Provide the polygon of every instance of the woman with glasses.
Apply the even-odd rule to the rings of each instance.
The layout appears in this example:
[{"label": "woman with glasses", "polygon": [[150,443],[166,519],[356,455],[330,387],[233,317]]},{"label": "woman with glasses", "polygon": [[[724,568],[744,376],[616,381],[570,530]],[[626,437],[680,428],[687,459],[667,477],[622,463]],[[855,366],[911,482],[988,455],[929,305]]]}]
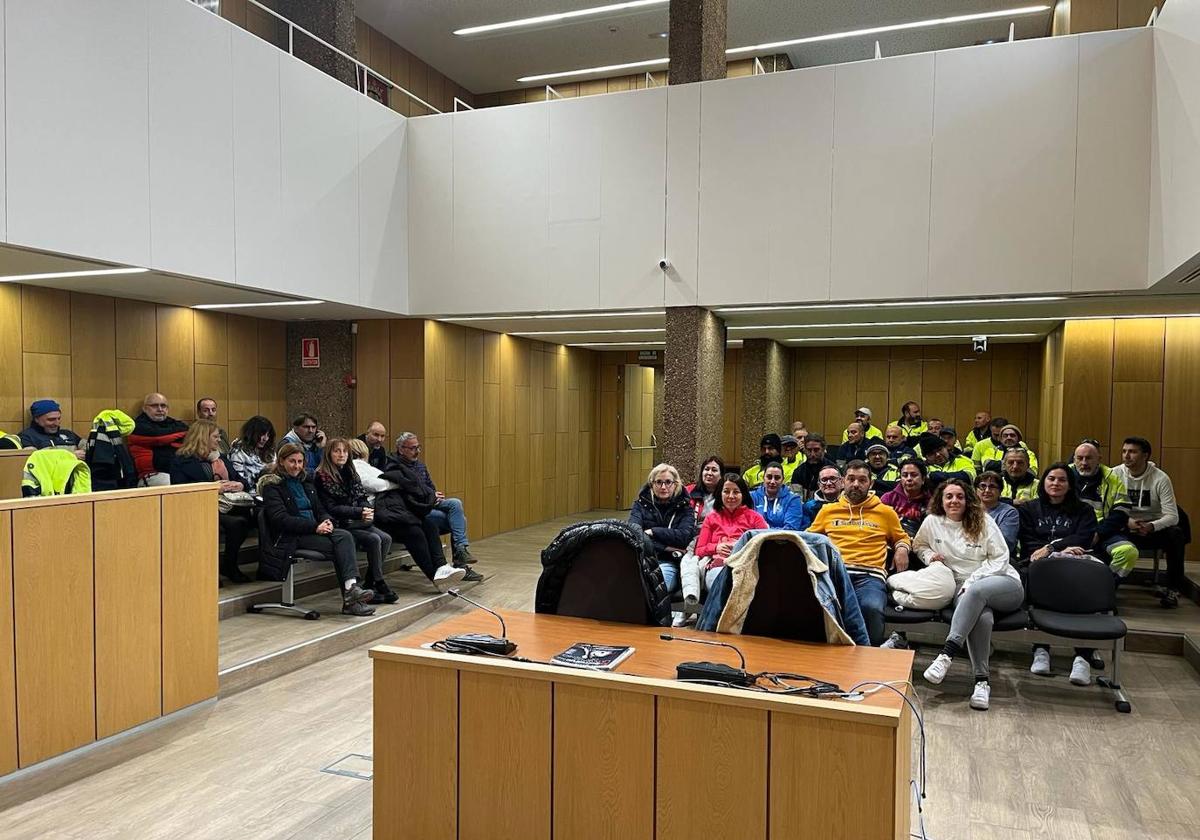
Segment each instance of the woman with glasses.
[{"label": "woman with glasses", "polygon": [[1019,515],[1015,507],[1002,497],[1003,480],[999,473],[986,471],[978,475],[974,483],[975,489],[984,511],[996,522],[1007,544],[1010,558],[1016,558],[1019,525]]},{"label": "woman with glasses", "polygon": [[[631,508],[629,522],[642,529],[653,545],[668,593],[674,593],[680,586],[680,563],[695,534],[695,514],[690,498],[685,493],[678,471],[670,464],[658,464],[649,471],[646,484]],[[673,617],[675,626],[683,626],[683,612],[677,612]]]}]

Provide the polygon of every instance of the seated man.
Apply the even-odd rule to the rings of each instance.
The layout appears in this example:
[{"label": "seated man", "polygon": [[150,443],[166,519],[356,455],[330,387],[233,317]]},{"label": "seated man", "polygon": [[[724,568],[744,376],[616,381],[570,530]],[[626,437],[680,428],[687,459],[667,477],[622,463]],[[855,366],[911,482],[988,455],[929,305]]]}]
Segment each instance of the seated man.
[{"label": "seated man", "polygon": [[794,471],[803,460],[800,456],[800,441],[793,435],[789,434],[781,437],[781,451],[782,459],[781,463],[784,473],[785,484],[791,484]]},{"label": "seated man", "polygon": [[990,430],[991,417],[990,412],[984,410],[976,413],[973,427],[967,435],[963,445],[965,454],[973,457],[973,450],[975,445],[990,436]]},{"label": "seated man", "polygon": [[1138,549],[1163,549],[1166,555],[1167,571],[1167,585],[1160,595],[1160,603],[1165,608],[1178,607],[1178,594],[1184,584],[1184,554],[1187,540],[1179,524],[1180,514],[1170,477],[1149,459],[1152,450],[1150,442],[1145,438],[1133,436],[1125,439],[1122,448],[1122,464],[1114,468],[1113,472],[1124,485],[1130,502],[1130,511],[1123,537]]},{"label": "seated man", "polygon": [[841,470],[835,465],[829,465],[822,468],[819,473],[818,484],[818,489],[808,501],[803,504],[800,530],[807,529],[812,523],[821,509],[827,504],[837,500],[843,489],[843,480]]},{"label": "seated man", "polygon": [[774,433],[768,433],[760,439],[760,457],[759,462],[749,467],[743,474],[743,479],[752,490],[762,484],[764,471],[767,464],[780,461],[780,455],[781,439],[779,435]]},{"label": "seated man", "polygon": [[843,435],[843,442],[837,452],[836,461],[843,465],[853,460],[865,460],[868,443],[864,436],[863,429],[859,421],[855,421],[849,424]]},{"label": "seated man", "polygon": [[891,424],[885,429],[884,441],[889,453],[889,460],[894,464],[905,458],[915,457],[915,450],[908,445],[906,436],[900,426],[896,424]]},{"label": "seated man", "polygon": [[822,468],[828,466],[836,466],[835,462],[827,457],[825,440],[820,434],[810,433],[805,442],[806,460],[794,470],[791,483],[802,488],[807,497],[818,489],[818,477]]},{"label": "seated man", "polygon": [[873,479],[872,489],[876,494],[881,496],[895,487],[900,477],[898,467],[889,461],[889,451],[886,445],[878,442],[868,447],[866,460],[871,470]]},{"label": "seated man", "polygon": [[1098,526],[1097,551],[1107,554],[1111,568],[1118,581],[1127,576],[1137,563],[1138,549],[1122,535],[1127,529],[1130,505],[1124,482],[1116,474],[1114,470],[1102,464],[1098,443],[1092,440],[1085,440],[1076,447],[1070,469],[1075,473],[1079,499],[1095,510]]},{"label": "seated man", "polygon": [[170,465],[188,429],[187,424],[169,416],[169,405],[165,395],[152,392],[145,397],[142,411],[134,419],[134,430],[125,439],[137,470],[139,486],[161,486],[170,484]]},{"label": "seated man", "polygon": [[961,455],[965,454],[960,446],[955,428],[951,426],[943,426],[943,428],[937,433],[947,445],[952,458]]},{"label": "seated man", "polygon": [[230,443],[224,428],[219,426],[218,416],[218,406],[216,400],[210,397],[204,397],[196,402],[196,420],[206,420],[218,424],[220,435],[220,453],[228,456],[230,449]]},{"label": "seated man", "polygon": [[82,446],[80,437],[69,429],[62,428],[62,414],[60,405],[52,399],[41,399],[33,402],[29,408],[31,420],[30,425],[19,433],[22,448],[39,449],[61,447],[74,450],[78,456],[82,458]]},{"label": "seated man", "polygon": [[926,421],[928,433],[940,436],[945,426],[944,422],[939,418],[931,418]]},{"label": "seated man", "polygon": [[914,446],[919,435],[928,431],[928,424],[922,419],[920,404],[912,400],[903,404],[900,418],[895,422],[905,436],[909,445]]},{"label": "seated man", "polygon": [[886,579],[888,553],[892,551],[892,564],[895,571],[907,570],[909,562],[910,539],[903,529],[895,511],[881,502],[870,490],[872,479],[869,466],[860,460],[847,463],[844,478],[844,490],[838,499],[823,506],[808,530],[826,535],[835,545],[841,554],[857,595],[872,645],[880,645],[884,640],[884,611],[887,601]]},{"label": "seated man", "polygon": [[969,483],[973,483],[976,471],[971,460],[960,454],[951,456],[949,447],[939,436],[929,433],[920,436],[920,447],[927,465],[929,490],[932,490],[945,479],[953,477],[960,478]]},{"label": "seated man", "polygon": [[1001,498],[1006,499],[1015,505],[1019,505],[1036,497],[1038,482],[1037,475],[1030,470],[1028,451],[1018,447],[1003,453],[1003,486],[1001,490]]},{"label": "seated man", "polygon": [[387,430],[383,423],[377,420],[370,423],[365,433],[358,436],[359,440],[365,443],[368,449],[367,463],[379,470],[385,469],[389,459],[385,444],[387,437]]},{"label": "seated man", "polygon": [[[406,432],[400,435],[396,442],[398,458],[415,470],[427,488],[435,494],[436,506],[427,516],[438,525],[440,533],[450,533],[453,565],[457,567],[464,567],[475,562],[475,558],[470,554],[466,520],[461,499],[446,497],[437,490],[426,465],[419,459],[421,447],[418,437],[414,433]],[[472,579],[470,575],[465,579]]]},{"label": "seated man", "polygon": [[[872,413],[869,407],[864,406],[859,408],[855,411],[855,422],[860,424],[863,435],[863,439],[867,441],[878,440],[883,441],[883,432],[877,427],[871,425]],[[842,437],[842,443],[847,442],[848,437],[847,431],[844,431]]]},{"label": "seated man", "polygon": [[307,413],[301,413],[292,420],[292,429],[283,438],[280,442],[281,447],[284,443],[291,443],[301,447],[305,453],[305,464],[306,474],[311,478],[314,474],[321,461],[326,439],[324,431],[319,429],[319,424],[315,417]]},{"label": "seated man", "polygon": [[988,429],[989,434],[977,442],[969,454],[978,470],[985,470],[985,463],[1002,461],[1004,445],[1001,440],[1001,430],[1009,424],[1007,419],[1003,417],[996,417],[990,421]]},{"label": "seated man", "polygon": [[1039,469],[1038,460],[1036,454],[1023,440],[1023,436],[1020,429],[1014,424],[1010,423],[1002,427],[1000,437],[1003,450],[1005,451],[1018,446],[1027,452],[1031,470],[1036,473]]}]

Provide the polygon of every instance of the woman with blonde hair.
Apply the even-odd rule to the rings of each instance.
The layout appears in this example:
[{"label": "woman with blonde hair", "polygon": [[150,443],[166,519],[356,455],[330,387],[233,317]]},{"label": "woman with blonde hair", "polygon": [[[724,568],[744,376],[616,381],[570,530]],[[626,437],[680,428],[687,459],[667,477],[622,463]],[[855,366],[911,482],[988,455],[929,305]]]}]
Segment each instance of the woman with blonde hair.
[{"label": "woman with blonde hair", "polygon": [[[695,512],[676,468],[663,462],[650,469],[646,483],[631,508],[629,521],[641,528],[653,545],[668,593],[674,593],[680,585],[680,563],[695,534]],[[675,617],[681,624],[682,612]]]},{"label": "woman with blonde hair", "polygon": [[[249,487],[220,449],[221,441],[220,428],[209,420],[197,420],[191,425],[174,454],[169,471],[171,485],[219,481],[222,494],[248,491]],[[224,540],[224,548],[219,565],[219,573],[234,583],[250,582],[250,578],[239,571],[238,560],[240,550],[251,528],[249,505],[241,508],[231,506],[228,512],[218,512],[219,530]]]}]

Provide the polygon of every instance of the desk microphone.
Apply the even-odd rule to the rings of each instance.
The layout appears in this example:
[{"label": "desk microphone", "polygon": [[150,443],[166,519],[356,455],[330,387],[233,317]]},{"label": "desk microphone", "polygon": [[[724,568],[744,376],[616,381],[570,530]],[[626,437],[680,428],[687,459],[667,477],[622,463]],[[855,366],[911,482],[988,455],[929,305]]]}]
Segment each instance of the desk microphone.
[{"label": "desk microphone", "polygon": [[659,638],[666,641],[681,641],[704,645],[725,647],[733,650],[739,656],[740,668],[734,668],[720,663],[706,662],[685,662],[677,664],[677,679],[681,680],[724,683],[746,687],[753,685],[756,681],[756,677],[746,672],[746,660],[740,649],[732,644],[716,641],[676,636],[664,633]]},{"label": "desk microphone", "polygon": [[489,634],[470,633],[448,637],[444,642],[449,648],[448,652],[463,653],[482,653],[506,656],[516,651],[517,645],[507,639],[506,625],[501,615],[495,611],[465,596],[457,589],[450,589],[446,592],[453,597],[464,601],[492,615],[500,622],[501,634],[499,638]]}]

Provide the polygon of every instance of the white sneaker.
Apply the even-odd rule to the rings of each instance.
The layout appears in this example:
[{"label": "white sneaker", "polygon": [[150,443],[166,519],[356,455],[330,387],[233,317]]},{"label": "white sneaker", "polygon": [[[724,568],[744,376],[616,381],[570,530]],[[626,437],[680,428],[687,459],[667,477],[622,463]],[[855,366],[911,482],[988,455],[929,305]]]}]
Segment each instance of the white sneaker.
[{"label": "white sneaker", "polygon": [[986,681],[977,681],[975,685],[973,692],[969,701],[969,707],[976,710],[988,710],[990,698],[990,684]]},{"label": "white sneaker", "polygon": [[1047,676],[1051,674],[1051,664],[1050,655],[1048,649],[1042,648],[1037,648],[1034,652],[1033,661],[1030,668],[1031,673],[1041,676]]},{"label": "white sneaker", "polygon": [[435,571],[433,582],[438,589],[444,592],[455,584],[462,580],[466,573],[465,568],[455,567],[448,564],[444,564]]},{"label": "white sneaker", "polygon": [[909,647],[907,639],[900,632],[893,632],[887,640],[880,645],[880,649],[899,649],[903,650]]},{"label": "white sneaker", "polygon": [[685,614],[681,611],[672,611],[672,627],[677,628],[685,626],[686,618]]},{"label": "white sneaker", "polygon": [[1091,667],[1087,659],[1076,655],[1073,661],[1069,681],[1073,684],[1079,686],[1086,686],[1092,683]]},{"label": "white sneaker", "polygon": [[928,668],[924,671],[924,679],[928,682],[934,684],[941,684],[952,662],[952,658],[943,653],[938,655]]}]

